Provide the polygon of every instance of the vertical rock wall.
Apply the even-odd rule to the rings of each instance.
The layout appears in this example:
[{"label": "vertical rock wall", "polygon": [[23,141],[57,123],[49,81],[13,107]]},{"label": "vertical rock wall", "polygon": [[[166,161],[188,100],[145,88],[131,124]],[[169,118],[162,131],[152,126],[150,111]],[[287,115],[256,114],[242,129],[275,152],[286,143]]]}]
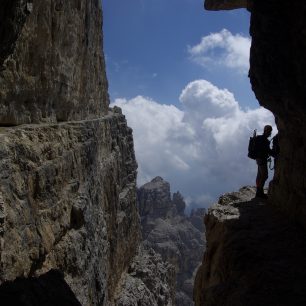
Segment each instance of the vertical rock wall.
[{"label": "vertical rock wall", "polygon": [[250,77],[253,89],[261,105],[272,111],[278,119],[277,125],[279,130],[279,136],[281,152],[270,194],[271,202],[281,208],[294,219],[306,226],[306,160],[306,89],[305,85],[306,77],[306,60],[305,56],[306,46],[306,21],[305,17],[306,11],[306,3],[302,1],[283,1],[269,0],[267,1],[254,1],[251,13],[251,29],[252,43],[250,59]]},{"label": "vertical rock wall", "polygon": [[173,305],[174,293],[174,272],[171,266],[162,262],[160,256],[140,245],[140,223],[136,200],[136,173],[137,165],[134,153],[132,132],[119,108],[110,109],[102,48],[102,14],[99,0],[3,0],[0,4],[0,289],[1,305],[81,305],[85,306],[100,305],[142,305],[146,306]]},{"label": "vertical rock wall", "polygon": [[64,272],[66,280],[77,296],[82,305],[100,305],[111,301],[121,275],[127,269],[135,254],[139,243],[139,221],[135,191],[136,167],[131,130],[127,128],[125,118],[119,113],[110,113],[105,117],[97,120],[66,123],[54,125],[36,125],[2,129],[0,133],[0,188],[2,217],[1,222],[1,260],[0,281],[13,280],[17,277],[36,276],[45,273],[51,269],[58,269]]},{"label": "vertical rock wall", "polygon": [[16,0],[12,1],[1,1],[0,58],[0,125],[17,125],[27,123],[52,122],[97,118],[107,112],[108,103],[107,84],[102,48],[101,24],[102,18],[99,0],[72,0],[68,1],[58,0]]}]

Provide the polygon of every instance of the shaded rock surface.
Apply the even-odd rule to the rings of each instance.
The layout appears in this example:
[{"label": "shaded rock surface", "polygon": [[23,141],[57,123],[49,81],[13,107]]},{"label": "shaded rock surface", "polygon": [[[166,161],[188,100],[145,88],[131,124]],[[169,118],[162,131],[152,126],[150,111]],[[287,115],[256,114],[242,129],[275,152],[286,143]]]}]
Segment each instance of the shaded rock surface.
[{"label": "shaded rock surface", "polygon": [[255,188],[245,187],[238,192],[226,194],[220,198],[218,203],[213,205],[209,210],[205,218],[207,243],[207,248],[203,262],[196,276],[194,296],[197,305],[235,305],[239,306],[266,305],[284,306],[295,305],[306,305],[306,294],[304,289],[306,282],[306,253],[305,230],[298,226],[291,223],[289,219],[262,200],[255,198]]},{"label": "shaded rock surface", "polygon": [[52,306],[56,305],[75,306],[82,306],[75,297],[73,293],[65,281],[63,275],[58,271],[52,270],[47,273],[37,278],[27,278],[29,279],[19,278],[12,282],[6,282],[0,286],[0,298],[2,306]]},{"label": "shaded rock surface", "polygon": [[306,51],[306,21],[305,17],[306,9],[306,1],[281,1],[269,0],[267,1],[254,1],[251,14],[251,24],[250,31],[252,38],[252,43],[250,57],[250,78],[253,90],[261,105],[272,111],[278,119],[277,125],[279,131],[280,155],[273,182],[270,189],[270,202],[283,210],[294,221],[298,221],[306,227],[306,134],[306,89],[305,85],[306,77],[306,59],[304,55]]},{"label": "shaded rock surface", "polygon": [[158,254],[146,244],[141,244],[135,257],[126,274],[123,274],[120,286],[120,290],[115,298],[116,305],[121,306],[131,306],[135,305],[152,306],[156,306],[163,305],[167,306],[174,305],[175,283],[175,271],[173,266],[168,263],[163,261],[160,255]]},{"label": "shaded rock surface", "polygon": [[[138,199],[140,210],[143,239],[147,245],[148,245],[161,255],[164,261],[171,263],[175,267],[176,277],[176,305],[184,306],[193,305],[192,296],[194,274],[202,258],[205,245],[204,233],[195,227],[187,216],[184,215],[185,203],[182,196],[178,192],[174,194],[172,199],[170,191],[170,184],[160,177],[156,177],[150,182],[138,189]],[[203,222],[204,211],[200,210],[198,214],[195,210],[194,215],[201,216]]]}]

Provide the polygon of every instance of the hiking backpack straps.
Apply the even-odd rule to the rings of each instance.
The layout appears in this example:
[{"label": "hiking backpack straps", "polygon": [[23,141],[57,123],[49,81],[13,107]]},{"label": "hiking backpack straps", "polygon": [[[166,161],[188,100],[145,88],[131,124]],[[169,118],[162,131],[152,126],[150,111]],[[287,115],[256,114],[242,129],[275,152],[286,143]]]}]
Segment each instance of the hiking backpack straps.
[{"label": "hiking backpack straps", "polygon": [[248,151],[248,157],[252,159],[256,159],[257,158],[256,145],[256,136],[257,138],[256,131],[257,133],[256,128],[253,133],[253,134],[252,138],[251,136],[249,140]]}]

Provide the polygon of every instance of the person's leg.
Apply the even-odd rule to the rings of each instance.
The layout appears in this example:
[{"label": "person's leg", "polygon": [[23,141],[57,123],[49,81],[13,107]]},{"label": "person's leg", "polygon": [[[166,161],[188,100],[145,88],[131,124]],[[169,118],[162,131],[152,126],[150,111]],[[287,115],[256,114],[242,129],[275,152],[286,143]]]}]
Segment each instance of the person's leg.
[{"label": "person's leg", "polygon": [[259,160],[258,158],[257,162],[258,168],[256,180],[256,188],[257,186],[256,196],[262,197],[265,196],[263,191],[264,185],[268,177],[268,173],[267,162],[263,160]]}]

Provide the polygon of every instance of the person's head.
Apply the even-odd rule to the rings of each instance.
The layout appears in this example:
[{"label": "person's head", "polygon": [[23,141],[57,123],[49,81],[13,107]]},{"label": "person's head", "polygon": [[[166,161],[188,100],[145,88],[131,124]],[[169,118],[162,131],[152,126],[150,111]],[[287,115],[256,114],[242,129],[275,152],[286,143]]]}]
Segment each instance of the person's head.
[{"label": "person's head", "polygon": [[264,128],[264,134],[266,137],[270,137],[272,132],[272,126],[270,125],[266,125]]}]

